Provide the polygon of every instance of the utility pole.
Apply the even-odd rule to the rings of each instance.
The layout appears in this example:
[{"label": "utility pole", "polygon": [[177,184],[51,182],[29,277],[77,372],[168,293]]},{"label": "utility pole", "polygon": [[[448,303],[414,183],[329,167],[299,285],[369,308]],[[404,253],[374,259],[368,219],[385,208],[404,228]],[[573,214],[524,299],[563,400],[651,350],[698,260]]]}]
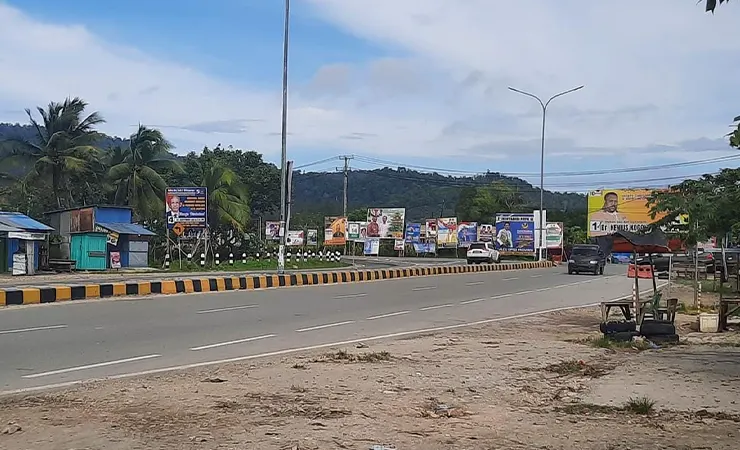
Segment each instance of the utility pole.
[{"label": "utility pole", "polygon": [[348,198],[348,174],[350,169],[349,165],[349,161],[355,157],[352,155],[344,155],[339,157],[339,158],[344,160],[343,168],[337,168],[337,170],[341,170],[343,173],[343,217],[347,218]]},{"label": "utility pole", "polygon": [[284,260],[287,230],[286,228],[287,214],[287,184],[288,180],[287,165],[287,134],[288,68],[289,32],[290,0],[285,0],[284,26],[283,55],[282,92],[282,109],[281,132],[281,194],[280,217],[278,265],[278,273],[284,273]]}]

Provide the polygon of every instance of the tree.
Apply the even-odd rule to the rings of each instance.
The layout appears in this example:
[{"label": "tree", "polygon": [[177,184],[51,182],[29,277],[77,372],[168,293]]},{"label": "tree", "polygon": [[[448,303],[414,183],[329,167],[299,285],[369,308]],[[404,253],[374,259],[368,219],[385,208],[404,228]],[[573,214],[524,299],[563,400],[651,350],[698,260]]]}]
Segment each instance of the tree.
[{"label": "tree", "polygon": [[97,111],[85,116],[85,111],[88,105],[84,100],[76,97],[66,99],[63,103],[50,102],[46,109],[38,107],[37,110],[41,118],[41,123],[35,119],[30,109],[25,109],[35,133],[34,139],[15,141],[21,148],[14,150],[12,157],[25,159],[33,163],[34,174],[51,181],[52,192],[58,207],[70,206],[73,202],[68,183],[70,176],[84,174],[90,170],[89,165],[100,157],[100,152],[94,145],[99,136],[94,127],[106,122]]},{"label": "tree", "polygon": [[727,2],[729,2],[729,0],[706,0],[705,7],[705,11],[714,13],[715,10],[717,6]]},{"label": "tree", "polygon": [[233,170],[217,161],[207,160],[198,163],[194,168],[191,162],[191,169],[197,170],[193,175],[200,181],[199,185],[208,189],[208,207],[209,225],[214,232],[222,226],[227,226],[243,233],[251,218],[248,190],[239,177]]},{"label": "tree", "polygon": [[514,212],[524,204],[521,194],[515,189],[500,181],[496,181],[487,186],[477,187],[467,187],[462,190],[457,204],[455,210],[456,214],[461,221],[466,221],[484,223],[490,223],[493,219],[496,213]]},{"label": "tree", "polygon": [[131,135],[129,147],[125,149],[115,148],[109,153],[111,167],[108,172],[108,176],[115,187],[114,202],[119,205],[127,205],[133,208],[140,219],[150,219],[162,216],[163,201],[167,184],[161,173],[166,170],[184,174],[181,164],[174,159],[170,153],[173,146],[159,130],[140,125],[137,132]]}]

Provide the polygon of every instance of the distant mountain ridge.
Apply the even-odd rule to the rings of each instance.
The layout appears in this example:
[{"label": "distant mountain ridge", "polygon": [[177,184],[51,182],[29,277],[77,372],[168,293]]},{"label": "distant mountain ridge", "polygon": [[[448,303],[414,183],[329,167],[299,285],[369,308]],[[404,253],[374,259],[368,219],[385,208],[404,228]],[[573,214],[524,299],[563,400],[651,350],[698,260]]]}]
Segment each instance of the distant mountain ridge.
[{"label": "distant mountain ridge", "polygon": [[[371,207],[406,207],[406,220],[416,221],[431,217],[454,216],[456,205],[461,192],[466,187],[487,185],[498,180],[519,190],[526,204],[522,211],[536,209],[539,204],[539,190],[524,180],[492,172],[476,177],[455,177],[401,168],[386,168],[371,170],[354,170],[350,172],[348,186],[348,210]],[[293,200],[292,211],[296,213],[322,213],[328,215],[339,215],[342,211],[343,185],[343,174],[336,172],[295,172],[293,182]],[[586,196],[581,194],[545,191],[544,202],[546,209],[561,211],[586,211]],[[35,130],[29,125],[0,123],[0,158],[12,152],[12,145],[4,141],[11,139],[34,140]],[[98,146],[103,149],[128,146],[128,140],[101,134]],[[14,175],[19,175],[30,169],[26,167],[13,167],[9,172]]]}]

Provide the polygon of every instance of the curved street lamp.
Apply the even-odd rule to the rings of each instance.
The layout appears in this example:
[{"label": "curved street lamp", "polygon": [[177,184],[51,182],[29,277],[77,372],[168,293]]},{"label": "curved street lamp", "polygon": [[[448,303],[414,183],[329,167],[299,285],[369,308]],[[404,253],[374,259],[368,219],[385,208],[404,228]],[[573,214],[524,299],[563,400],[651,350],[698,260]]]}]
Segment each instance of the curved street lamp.
[{"label": "curved street lamp", "polygon": [[547,108],[553,99],[579,90],[584,87],[583,85],[564,91],[554,95],[544,102],[537,96],[531,93],[511,87],[507,88],[514,92],[533,98],[538,101],[542,109],[542,121],[541,144],[540,179],[539,233],[539,239],[538,258],[540,261],[544,260],[544,230],[545,228],[543,207],[544,209],[544,166],[545,144],[545,134],[546,116]]}]

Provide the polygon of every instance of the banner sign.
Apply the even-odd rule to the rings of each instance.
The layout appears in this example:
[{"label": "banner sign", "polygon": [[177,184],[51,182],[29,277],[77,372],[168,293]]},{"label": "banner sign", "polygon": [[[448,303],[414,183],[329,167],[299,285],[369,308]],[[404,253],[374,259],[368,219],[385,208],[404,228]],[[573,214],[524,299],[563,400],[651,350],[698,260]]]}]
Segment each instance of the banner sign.
[{"label": "banner sign", "polygon": [[535,233],[534,214],[500,214],[496,216],[496,222],[495,226],[496,232],[495,245],[497,250],[503,255],[526,255],[535,253]]},{"label": "banner sign", "polygon": [[276,221],[265,221],[265,239],[268,241],[278,241],[280,238],[279,234],[280,226],[280,222]]},{"label": "banner sign", "polygon": [[316,229],[308,229],[307,231],[306,240],[307,246],[318,246],[318,230]]},{"label": "banner sign", "polygon": [[564,230],[564,224],[561,222],[557,222],[555,223],[551,222],[546,224],[545,229],[545,239],[547,248],[559,248],[563,246]]},{"label": "banner sign", "polygon": [[412,243],[414,249],[417,254],[432,254],[436,252],[436,247],[435,243],[431,242],[427,242],[423,243]]},{"label": "banner sign", "polygon": [[364,242],[364,255],[378,255],[380,246],[380,238],[367,238]]},{"label": "banner sign", "polygon": [[478,226],[477,222],[461,222],[458,226],[458,247],[463,247],[467,248],[471,243],[477,241],[478,237]]},{"label": "banner sign", "polygon": [[421,223],[410,223],[406,225],[405,241],[411,243],[420,242],[421,236]]},{"label": "banner sign", "polygon": [[367,233],[368,237],[378,237],[382,239],[401,239],[404,237],[405,223],[405,208],[370,208],[368,211],[368,224]]},{"label": "banner sign", "polygon": [[457,248],[457,218],[452,218],[438,218],[436,221],[436,234],[437,238],[436,241],[438,246],[442,248]]},{"label": "banner sign", "polygon": [[288,230],[286,238],[286,246],[304,246],[304,231],[300,230],[295,231],[293,230]]},{"label": "banner sign", "polygon": [[360,234],[361,222],[347,222],[347,238],[352,241],[360,240]]},{"label": "banner sign", "polygon": [[484,242],[493,242],[494,232],[495,228],[493,224],[480,224],[478,230],[478,240]]},{"label": "banner sign", "polygon": [[190,229],[203,229],[207,227],[207,188],[203,187],[173,187],[167,188],[165,193],[167,227],[174,232],[175,235],[180,236]]},{"label": "banner sign", "polygon": [[347,234],[347,222],[345,217],[325,217],[325,228],[324,245],[329,246],[342,246],[346,244]]}]

